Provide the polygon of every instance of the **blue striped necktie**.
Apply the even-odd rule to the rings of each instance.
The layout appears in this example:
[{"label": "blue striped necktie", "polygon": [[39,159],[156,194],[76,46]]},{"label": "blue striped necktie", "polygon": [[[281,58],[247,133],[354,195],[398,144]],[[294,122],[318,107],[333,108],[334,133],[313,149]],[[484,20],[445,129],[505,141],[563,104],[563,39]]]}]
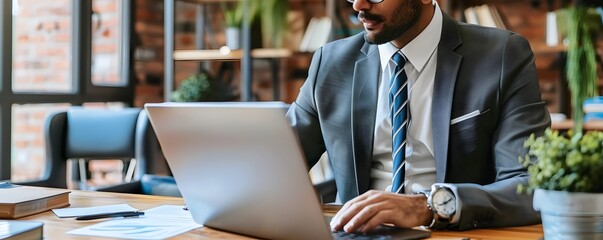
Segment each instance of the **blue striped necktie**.
[{"label": "blue striped necktie", "polygon": [[405,172],[404,168],[407,128],[409,122],[408,99],[408,91],[407,76],[404,70],[404,66],[407,61],[401,52],[397,51],[392,58],[392,60],[395,64],[394,70],[391,77],[389,99],[391,108],[390,111],[390,118],[392,125],[392,150],[393,166],[392,187],[391,191],[397,193],[404,193],[404,186]]}]

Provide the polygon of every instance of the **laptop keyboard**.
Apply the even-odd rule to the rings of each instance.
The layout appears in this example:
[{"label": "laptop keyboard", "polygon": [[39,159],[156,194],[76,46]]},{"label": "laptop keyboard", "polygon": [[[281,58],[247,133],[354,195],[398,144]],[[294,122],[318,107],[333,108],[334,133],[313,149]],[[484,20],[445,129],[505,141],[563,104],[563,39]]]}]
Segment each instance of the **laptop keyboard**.
[{"label": "laptop keyboard", "polygon": [[382,240],[391,239],[391,237],[386,235],[365,234],[359,233],[347,233],[343,231],[338,231],[332,233],[333,238],[337,240],[351,239],[360,240]]}]

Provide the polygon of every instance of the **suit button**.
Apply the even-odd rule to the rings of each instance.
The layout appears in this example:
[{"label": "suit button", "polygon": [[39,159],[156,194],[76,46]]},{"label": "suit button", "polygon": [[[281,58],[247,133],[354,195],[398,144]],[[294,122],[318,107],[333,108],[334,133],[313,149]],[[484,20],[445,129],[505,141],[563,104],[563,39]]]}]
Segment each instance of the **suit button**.
[{"label": "suit button", "polygon": [[478,227],[479,223],[477,220],[473,220],[472,222],[472,226],[474,227]]}]

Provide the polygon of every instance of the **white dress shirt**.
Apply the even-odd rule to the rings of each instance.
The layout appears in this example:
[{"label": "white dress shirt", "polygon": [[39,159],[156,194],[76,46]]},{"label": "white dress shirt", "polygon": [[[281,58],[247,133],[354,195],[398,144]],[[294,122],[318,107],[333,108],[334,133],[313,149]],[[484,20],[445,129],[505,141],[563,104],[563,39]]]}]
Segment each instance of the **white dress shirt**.
[{"label": "white dress shirt", "polygon": [[374,135],[373,158],[370,189],[390,191],[391,187],[393,163],[392,158],[392,128],[390,118],[389,90],[391,73],[395,65],[390,59],[396,51],[400,50],[407,59],[404,68],[408,77],[410,104],[409,102],[410,116],[410,123],[407,138],[405,172],[405,193],[416,193],[430,188],[436,181],[432,126],[432,101],[434,80],[437,63],[437,48],[441,35],[443,17],[438,5],[434,2],[435,12],[429,25],[414,39],[401,49],[396,48],[393,44],[387,43],[378,46],[382,71],[378,89],[378,97]]}]

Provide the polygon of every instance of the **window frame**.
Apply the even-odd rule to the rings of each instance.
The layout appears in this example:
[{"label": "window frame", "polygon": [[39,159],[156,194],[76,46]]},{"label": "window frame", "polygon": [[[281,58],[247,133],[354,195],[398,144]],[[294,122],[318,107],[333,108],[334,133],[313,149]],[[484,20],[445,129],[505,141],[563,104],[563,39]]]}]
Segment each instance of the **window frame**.
[{"label": "window frame", "polygon": [[91,80],[92,28],[92,0],[72,0],[72,23],[71,36],[72,48],[71,77],[74,91],[67,93],[37,92],[12,92],[12,57],[13,31],[12,0],[0,1],[0,128],[0,180],[6,180],[11,179],[12,141],[12,104],[68,103],[74,106],[79,106],[87,102],[122,102],[129,106],[133,106],[135,80],[133,75],[132,60],[133,54],[131,38],[133,31],[133,7],[132,0],[121,0],[117,1],[121,6],[122,21],[120,29],[120,42],[124,43],[120,55],[122,67],[121,68],[120,77],[126,80],[126,84],[113,86],[102,86],[94,85]]}]

